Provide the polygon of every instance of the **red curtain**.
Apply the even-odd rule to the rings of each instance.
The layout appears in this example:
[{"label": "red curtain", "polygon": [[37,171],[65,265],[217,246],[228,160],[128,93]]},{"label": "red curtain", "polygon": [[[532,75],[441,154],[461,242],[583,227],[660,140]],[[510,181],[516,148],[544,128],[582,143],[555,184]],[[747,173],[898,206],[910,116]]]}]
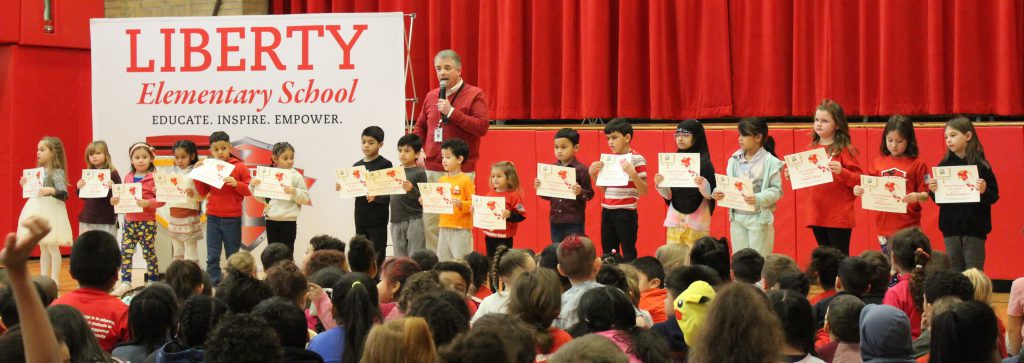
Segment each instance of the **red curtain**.
[{"label": "red curtain", "polygon": [[432,55],[448,47],[462,54],[466,80],[482,87],[488,95],[494,119],[571,119],[616,116],[661,119],[704,117],[809,115],[821,98],[833,98],[845,107],[848,114],[950,114],[954,113],[1024,115],[1024,0],[901,0],[832,0],[810,1],[776,0],[630,0],[608,1],[564,0],[501,1],[497,0],[319,0],[301,1],[273,0],[270,7],[275,14],[334,12],[395,12],[416,13],[411,54],[416,80],[408,86],[420,97],[437,84],[432,67]]}]

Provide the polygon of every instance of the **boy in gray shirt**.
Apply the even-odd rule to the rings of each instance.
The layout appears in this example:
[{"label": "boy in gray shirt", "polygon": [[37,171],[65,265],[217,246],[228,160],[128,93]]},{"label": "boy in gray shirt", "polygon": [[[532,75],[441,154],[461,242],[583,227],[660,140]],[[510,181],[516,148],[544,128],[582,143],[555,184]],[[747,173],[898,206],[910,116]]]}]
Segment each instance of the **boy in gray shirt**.
[{"label": "boy in gray shirt", "polygon": [[426,174],[423,167],[417,165],[417,160],[422,148],[422,141],[416,134],[408,134],[398,139],[398,161],[404,168],[407,180],[402,184],[407,194],[391,196],[390,204],[391,214],[390,218],[391,226],[391,232],[396,256],[410,256],[417,251],[425,248],[425,241],[422,206],[419,201],[420,195],[418,184],[427,182]]}]

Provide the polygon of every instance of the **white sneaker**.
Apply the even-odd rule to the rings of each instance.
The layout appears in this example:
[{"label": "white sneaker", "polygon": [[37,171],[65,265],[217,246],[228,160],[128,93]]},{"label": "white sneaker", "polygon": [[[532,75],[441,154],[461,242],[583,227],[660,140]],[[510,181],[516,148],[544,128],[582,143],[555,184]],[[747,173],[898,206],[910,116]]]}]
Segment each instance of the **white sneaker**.
[{"label": "white sneaker", "polygon": [[110,294],[114,296],[119,298],[126,293],[132,288],[130,284],[126,282],[120,282]]}]

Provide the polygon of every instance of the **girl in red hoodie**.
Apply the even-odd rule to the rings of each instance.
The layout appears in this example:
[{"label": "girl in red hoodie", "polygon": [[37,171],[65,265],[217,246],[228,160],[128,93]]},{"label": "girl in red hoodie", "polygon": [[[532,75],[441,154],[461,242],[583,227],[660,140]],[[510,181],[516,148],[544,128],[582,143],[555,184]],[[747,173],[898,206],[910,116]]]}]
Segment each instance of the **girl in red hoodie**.
[{"label": "girl in red hoodie", "polygon": [[[251,195],[248,185],[251,177],[247,167],[241,160],[231,154],[232,146],[229,135],[221,130],[210,134],[210,146],[211,156],[222,161],[232,164],[234,168],[228,176],[224,178],[224,185],[219,189],[194,179],[197,193],[202,196],[208,196],[207,211],[207,271],[215,287],[221,280],[220,257],[223,249],[227,257],[238,252],[241,246],[241,229],[242,203],[245,197]],[[200,167],[204,162],[200,161],[195,167]]]},{"label": "girl in red hoodie", "polygon": [[520,188],[520,184],[517,171],[513,163],[506,161],[502,161],[494,164],[491,169],[490,182],[493,189],[486,194],[490,197],[504,197],[506,203],[503,207],[502,216],[506,221],[506,230],[484,230],[486,247],[488,257],[493,257],[499,245],[504,245],[509,249],[513,249],[513,240],[519,223],[525,220],[525,210]]},{"label": "girl in red hoodie", "polygon": [[[156,282],[159,278],[159,274],[155,247],[156,233],[155,211],[164,203],[156,201],[155,188],[155,183],[153,178],[155,153],[152,146],[144,142],[139,142],[131,145],[129,154],[132,166],[131,171],[125,176],[124,183],[140,183],[142,187],[142,199],[135,201],[139,206],[143,208],[142,212],[125,214],[121,251],[122,260],[121,267],[121,282],[112,294],[118,297],[130,289],[132,276],[130,270],[137,243],[141,246],[147,266],[145,277],[146,282]],[[111,197],[111,205],[117,205],[120,200],[119,194]]]}]

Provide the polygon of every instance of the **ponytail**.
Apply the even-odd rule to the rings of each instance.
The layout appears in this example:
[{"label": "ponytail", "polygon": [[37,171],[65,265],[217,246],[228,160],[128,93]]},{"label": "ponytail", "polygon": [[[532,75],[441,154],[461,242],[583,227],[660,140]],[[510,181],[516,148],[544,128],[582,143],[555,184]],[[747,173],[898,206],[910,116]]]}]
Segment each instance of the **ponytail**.
[{"label": "ponytail", "polygon": [[891,242],[893,263],[897,269],[910,272],[909,289],[915,305],[918,311],[923,311],[924,284],[926,276],[926,268],[930,260],[932,251],[929,239],[920,228],[913,227],[901,230],[894,234]]},{"label": "ponytail", "polygon": [[502,257],[504,257],[509,250],[507,246],[503,245],[499,245],[496,250],[492,259],[491,264],[491,272],[488,278],[491,291],[496,292],[501,291],[500,280],[498,271],[498,267],[501,261]]},{"label": "ponytail", "polygon": [[745,136],[753,136],[758,135],[762,136],[762,147],[772,155],[778,157],[775,153],[775,141],[769,134],[769,128],[766,119],[761,117],[747,117],[740,120],[737,126],[740,135]]},{"label": "ponytail", "polygon": [[366,339],[374,324],[382,320],[378,305],[376,284],[365,274],[361,273],[351,273],[344,276],[334,287],[335,292],[332,298],[336,322],[345,329],[343,345],[344,349],[341,362],[348,363],[357,363],[361,359]]},{"label": "ponytail", "polygon": [[924,289],[926,277],[926,266],[930,260],[930,253],[926,252],[923,247],[918,247],[914,253],[915,267],[912,271],[910,279],[910,290],[915,307],[920,311],[924,311],[923,307],[924,301]]},{"label": "ponytail", "polygon": [[778,156],[775,152],[775,142],[773,137],[769,135],[764,139],[763,146],[762,144],[763,148],[773,156],[778,157]]}]

